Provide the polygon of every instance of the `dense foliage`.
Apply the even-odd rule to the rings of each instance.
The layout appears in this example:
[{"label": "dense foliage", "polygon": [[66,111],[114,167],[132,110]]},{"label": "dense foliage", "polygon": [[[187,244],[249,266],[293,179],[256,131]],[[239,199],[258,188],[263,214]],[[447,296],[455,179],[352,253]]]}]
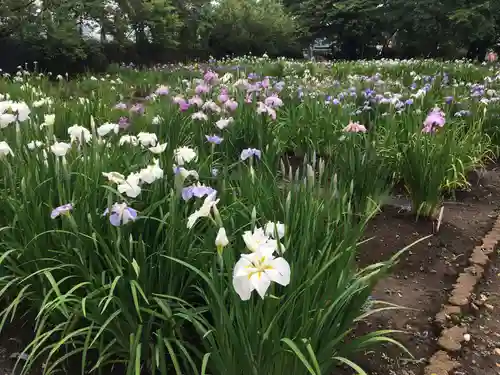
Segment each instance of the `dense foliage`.
[{"label": "dense foliage", "polygon": [[145,64],[181,61],[246,54],[297,57],[315,40],[322,39],[331,46],[330,56],[345,59],[371,58],[379,56],[392,57],[444,57],[449,59],[463,57],[483,59],[487,50],[496,47],[500,31],[499,25],[500,0],[420,0],[416,1],[398,0],[283,0],[190,0],[91,0],[83,2],[72,0],[2,0],[0,8],[0,44],[10,53],[0,56],[0,68],[10,71],[27,62],[37,61],[44,70],[60,73],[81,71],[85,69],[102,70],[111,62]]},{"label": "dense foliage", "polygon": [[73,0],[46,0],[42,1],[22,0],[3,0],[0,9],[0,42],[11,54],[0,57],[0,67],[11,71],[19,65],[36,60],[44,70],[60,73],[76,71],[82,71],[85,66],[95,70],[103,70],[109,62],[133,62],[137,64],[150,64],[154,62],[167,62],[198,58],[206,60],[211,56],[220,56],[245,53],[300,56],[301,50],[298,42],[300,35],[299,24],[286,10],[278,0],[222,0],[215,3],[205,0],[184,1],[174,0],[122,0],[118,1],[96,0],[81,2]]},{"label": "dense foliage", "polygon": [[499,37],[499,19],[500,1],[496,0],[419,0],[415,1],[399,0],[305,0],[294,7],[309,27],[312,34],[318,37],[326,37],[335,43],[336,51],[339,56],[347,58],[372,57],[378,54],[375,50],[377,45],[383,46],[383,54],[394,57],[443,57],[450,58],[465,57],[483,59],[488,48],[493,48]]}]

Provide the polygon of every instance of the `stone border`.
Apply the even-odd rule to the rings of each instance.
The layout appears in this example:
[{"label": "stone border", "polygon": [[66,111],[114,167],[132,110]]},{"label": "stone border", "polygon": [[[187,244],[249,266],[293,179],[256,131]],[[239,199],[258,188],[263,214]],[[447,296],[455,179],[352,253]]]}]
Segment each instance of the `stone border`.
[{"label": "stone border", "polygon": [[460,363],[452,358],[450,355],[456,354],[462,349],[462,342],[470,340],[470,336],[467,333],[467,327],[460,324],[460,316],[469,312],[472,295],[476,286],[482,278],[486,268],[490,261],[490,257],[494,252],[496,247],[500,240],[500,216],[498,216],[491,230],[483,237],[482,245],[475,247],[468,261],[469,266],[460,274],[449,296],[448,302],[435,317],[435,322],[441,330],[441,332],[438,342],[439,350],[430,358],[429,363],[424,370],[424,375],[448,375],[455,369],[460,367]]}]

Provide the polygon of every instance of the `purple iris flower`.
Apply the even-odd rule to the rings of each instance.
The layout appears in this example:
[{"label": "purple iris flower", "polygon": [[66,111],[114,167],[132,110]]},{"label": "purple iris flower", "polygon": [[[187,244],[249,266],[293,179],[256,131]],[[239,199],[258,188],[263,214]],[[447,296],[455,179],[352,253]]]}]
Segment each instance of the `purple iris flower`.
[{"label": "purple iris flower", "polygon": [[109,215],[109,220],[112,225],[117,227],[128,223],[128,222],[136,220],[137,216],[137,211],[129,206],[125,203],[114,203],[110,211],[108,208],[104,211],[103,216]]},{"label": "purple iris flower", "polygon": [[375,91],[370,89],[366,89],[363,93],[364,96],[367,97],[371,97],[374,93]]},{"label": "purple iris flower", "polygon": [[130,112],[135,113],[140,115],[144,114],[145,110],[145,108],[142,104],[138,103],[136,104],[135,104],[130,108]]},{"label": "purple iris flower", "polygon": [[274,95],[267,97],[264,101],[265,105],[272,108],[276,108],[281,106],[283,105],[283,101],[278,97],[275,95]]},{"label": "purple iris flower", "polygon": [[221,93],[218,97],[218,101],[222,103],[225,103],[228,99],[229,101],[229,95],[226,93]]},{"label": "purple iris flower", "polygon": [[183,112],[189,109],[189,105],[190,106],[188,102],[184,101],[181,101],[177,104],[179,104],[179,108],[181,112]]},{"label": "purple iris flower", "polygon": [[445,117],[443,112],[439,109],[433,109],[429,114],[425,120],[423,124],[423,127],[422,132],[428,133],[432,133],[436,131],[438,128],[442,128],[444,126],[445,122]]},{"label": "purple iris flower", "polygon": [[452,97],[454,96],[448,96],[444,98],[444,99],[446,103],[446,104],[450,104],[452,103],[454,98]]},{"label": "purple iris flower", "polygon": [[239,103],[234,100],[230,99],[224,103],[224,107],[230,111],[233,112],[237,109]]},{"label": "purple iris flower", "polygon": [[206,135],[206,137],[207,141],[213,144],[220,144],[223,140],[224,139],[216,135]]},{"label": "purple iris flower", "polygon": [[62,215],[69,215],[70,211],[74,210],[73,209],[73,205],[72,203],[68,203],[68,204],[63,205],[56,208],[52,210],[51,214],[51,218],[54,219]]},{"label": "purple iris flower", "polygon": [[281,81],[277,83],[276,83],[274,87],[277,92],[281,92],[283,89],[285,85],[286,84],[282,81]]},{"label": "purple iris flower", "polygon": [[195,92],[197,95],[205,93],[208,93],[210,89],[208,86],[204,84],[201,84],[197,86],[196,85]]},{"label": "purple iris flower", "polygon": [[405,102],[406,105],[412,105],[414,103],[413,99],[407,99]]},{"label": "purple iris flower", "polygon": [[158,95],[168,95],[169,91],[169,88],[167,86],[161,85],[163,86],[159,86],[155,91],[155,94]]},{"label": "purple iris flower", "polygon": [[125,129],[129,127],[130,126],[129,119],[126,117],[122,117],[124,116],[120,117],[118,124],[120,129]]},{"label": "purple iris flower", "polygon": [[[218,79],[218,74],[210,70],[208,70],[204,75],[204,80],[206,83],[211,84]],[[208,92],[208,89],[207,91],[204,92]]]},{"label": "purple iris flower", "polygon": [[248,85],[247,89],[247,93],[257,92],[261,91],[261,89],[259,85],[257,84],[251,84],[249,85]]},{"label": "purple iris flower", "polygon": [[182,191],[182,198],[186,201],[187,201],[194,197],[199,198],[210,195],[211,194],[216,191],[213,188],[201,185],[194,185],[192,186],[183,188]]},{"label": "purple iris flower", "polygon": [[229,100],[229,94],[227,89],[226,88],[222,88],[220,93],[218,97],[219,102],[224,103],[228,100]]},{"label": "purple iris flower", "polygon": [[247,149],[246,149],[241,152],[240,159],[244,161],[252,156],[254,156],[258,158],[259,160],[261,157],[261,151],[257,149],[253,148],[249,148]]},{"label": "purple iris flower", "polygon": [[215,191],[213,188],[200,185],[201,186],[193,186],[192,189],[193,196],[199,198],[203,198],[201,197],[207,196],[215,192]]}]

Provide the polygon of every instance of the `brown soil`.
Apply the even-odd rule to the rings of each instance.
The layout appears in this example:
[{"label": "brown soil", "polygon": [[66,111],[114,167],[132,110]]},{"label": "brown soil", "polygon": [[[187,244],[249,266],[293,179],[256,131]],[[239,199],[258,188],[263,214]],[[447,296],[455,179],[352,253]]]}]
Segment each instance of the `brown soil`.
[{"label": "brown soil", "polygon": [[[388,311],[375,316],[358,327],[358,332],[366,332],[378,329],[392,329],[404,331],[405,333],[394,335],[415,357],[410,357],[394,346],[384,346],[359,356],[356,360],[369,375],[421,375],[428,360],[437,349],[437,336],[439,332],[433,320],[448,297],[448,293],[457,279],[458,274],[465,266],[474,247],[492,225],[496,209],[500,208],[500,170],[493,169],[481,172],[480,178],[475,181],[470,191],[456,193],[456,201],[446,201],[443,220],[440,231],[429,239],[414,246],[404,255],[394,270],[393,274],[380,282],[373,294],[373,298],[402,306],[407,309]],[[380,214],[370,223],[366,233],[367,238],[376,237],[360,248],[359,264],[364,265],[387,259],[400,249],[425,236],[433,234],[435,223],[428,221],[417,221],[400,207],[386,206]],[[407,204],[404,199],[398,202],[402,207]],[[496,341],[500,343],[500,335]]]},{"label": "brown soil", "polygon": [[463,344],[459,359],[462,367],[456,370],[455,375],[500,375],[500,258],[497,254],[485,277],[485,281],[479,286],[476,296],[477,300],[481,301],[482,305],[476,316],[469,318],[468,332],[471,336],[470,343]]},{"label": "brown soil", "polygon": [[[16,362],[26,345],[29,341],[32,333],[32,327],[20,321],[16,321],[16,324],[12,324],[6,323],[6,327],[0,336],[0,375],[10,375],[19,374],[22,367],[22,359],[18,360],[21,362],[13,373]],[[41,371],[32,370],[28,375],[40,375]]]}]

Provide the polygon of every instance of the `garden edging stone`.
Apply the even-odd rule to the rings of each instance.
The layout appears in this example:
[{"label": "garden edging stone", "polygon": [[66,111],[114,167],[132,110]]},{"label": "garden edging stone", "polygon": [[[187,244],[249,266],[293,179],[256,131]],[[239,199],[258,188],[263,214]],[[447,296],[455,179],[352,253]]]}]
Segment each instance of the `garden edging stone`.
[{"label": "garden edging stone", "polygon": [[430,359],[428,364],[424,370],[424,375],[450,375],[453,370],[460,367],[460,363],[451,357],[462,349],[462,343],[466,341],[467,328],[460,323],[460,315],[466,314],[472,301],[472,295],[476,286],[483,277],[485,269],[491,260],[490,257],[493,253],[500,239],[500,216],[497,216],[492,229],[483,237],[482,244],[474,248],[472,255],[468,259],[469,267],[465,268],[459,275],[448,300],[449,304],[443,306],[441,310],[435,317],[435,322],[442,331],[438,340],[439,349]]}]

